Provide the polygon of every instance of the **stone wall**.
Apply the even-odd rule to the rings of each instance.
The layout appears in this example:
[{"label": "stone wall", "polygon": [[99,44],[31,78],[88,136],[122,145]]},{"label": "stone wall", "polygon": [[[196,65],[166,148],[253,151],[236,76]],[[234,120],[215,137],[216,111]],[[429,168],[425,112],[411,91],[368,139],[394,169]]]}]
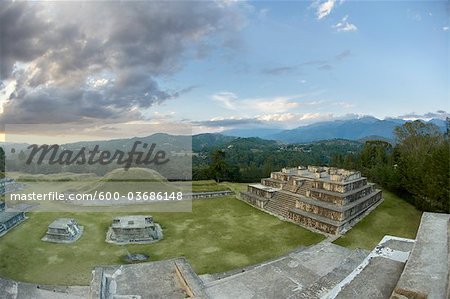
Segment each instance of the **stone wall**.
[{"label": "stone wall", "polygon": [[349,203],[353,202],[373,192],[374,190],[373,185],[366,185],[366,187],[359,191],[345,196],[342,194],[335,194],[337,195],[330,194],[316,190],[310,190],[306,192],[306,196],[319,200],[339,205],[345,205]]},{"label": "stone wall", "polygon": [[322,189],[335,192],[344,193],[364,186],[367,185],[367,180],[366,178],[362,178],[354,182],[342,184],[342,183],[327,182],[321,181],[314,181],[313,186],[313,188]]},{"label": "stone wall", "polygon": [[285,183],[285,182],[280,181],[268,178],[266,178],[261,180],[261,184],[268,187],[275,188],[282,188]]},{"label": "stone wall", "polygon": [[372,195],[370,198],[355,206],[350,209],[346,210],[344,213],[344,219],[351,217],[360,213],[380,200],[381,200],[382,196],[382,195],[381,191],[378,191]]},{"label": "stone wall", "polygon": [[263,197],[269,199],[272,197],[274,192],[272,191],[267,190],[255,187],[251,185],[248,185],[247,189],[249,193],[255,194],[255,195]]},{"label": "stone wall", "polygon": [[338,196],[334,195],[327,194],[319,191],[313,190],[309,190],[306,192],[306,196],[311,198],[339,205],[343,205],[344,201],[343,197]]},{"label": "stone wall", "polygon": [[335,234],[337,233],[339,228],[336,226],[319,221],[308,217],[303,216],[292,211],[289,211],[288,216],[289,219],[295,222],[308,227],[312,227],[321,231],[325,232],[329,234]]},{"label": "stone wall", "polygon": [[268,201],[269,200],[252,194],[247,192],[242,192],[240,195],[241,199],[246,202],[258,208],[263,209],[265,205]]},{"label": "stone wall", "polygon": [[343,198],[344,199],[343,203],[344,205],[355,201],[361,198],[370,194],[375,191],[374,186],[373,184],[367,184],[366,187],[361,190],[354,193],[348,195]]},{"label": "stone wall", "polygon": [[272,172],[271,174],[271,178],[276,180],[283,181],[287,182],[289,180],[290,174],[286,173],[278,172]]},{"label": "stone wall", "polygon": [[340,221],[345,219],[345,217],[343,213],[314,205],[303,202],[299,200],[296,203],[296,208],[300,209],[301,210],[325,217],[334,220],[336,220]]},{"label": "stone wall", "polygon": [[113,230],[115,234],[118,239],[126,239],[124,240],[133,239],[143,239],[148,238],[154,234],[154,232],[153,234],[154,229],[149,227],[144,227],[146,228],[125,228],[127,229],[121,228],[113,228]]},{"label": "stone wall", "polygon": [[360,213],[380,200],[382,196],[381,191],[378,191],[371,196],[371,197],[355,206],[347,210],[342,211],[342,212],[322,207],[299,200],[296,203],[296,208],[308,212],[328,218],[334,220],[340,221],[344,221],[349,218]]}]

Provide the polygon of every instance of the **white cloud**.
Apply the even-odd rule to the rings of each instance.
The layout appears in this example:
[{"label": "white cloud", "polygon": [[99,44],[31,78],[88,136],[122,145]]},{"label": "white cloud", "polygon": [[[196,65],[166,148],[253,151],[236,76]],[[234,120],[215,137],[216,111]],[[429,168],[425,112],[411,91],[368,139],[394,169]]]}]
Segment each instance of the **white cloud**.
[{"label": "white cloud", "polygon": [[443,31],[448,31],[450,28],[449,26],[445,26],[443,27],[442,28]]},{"label": "white cloud", "polygon": [[106,78],[93,78],[87,81],[87,83],[91,86],[95,88],[98,88],[106,86],[109,82],[110,81]]},{"label": "white cloud", "polygon": [[245,127],[249,128],[254,127],[264,127],[271,126],[275,128],[290,128],[297,127],[301,125],[306,125],[322,121],[327,121],[337,119],[332,113],[299,113],[287,112],[285,113],[271,113],[258,115],[251,117],[230,116],[228,117],[217,117],[204,121],[198,121],[192,122],[193,127],[200,126],[205,129],[210,128],[205,131],[212,131],[218,128],[222,130],[229,128],[241,128]]},{"label": "white cloud", "polygon": [[219,102],[226,108],[232,110],[236,110],[237,108],[237,97],[234,93],[230,92],[220,92],[213,95],[212,94],[212,99]]},{"label": "white cloud", "polygon": [[339,106],[343,108],[351,108],[355,107],[355,105],[351,103],[340,101],[342,102],[338,102],[332,103],[332,105]]},{"label": "white cloud", "polygon": [[319,20],[329,15],[331,12],[334,6],[336,1],[334,0],[328,0],[324,2],[323,2],[320,4],[319,5],[316,12],[317,19],[319,19]]},{"label": "white cloud", "polygon": [[[282,127],[286,128],[309,124],[321,121],[327,121],[336,119],[340,119],[344,116],[337,116],[332,113],[325,112],[323,108],[337,107],[346,109],[353,108],[354,104],[345,101],[317,100],[304,100],[312,94],[302,94],[290,96],[280,96],[268,98],[240,98],[235,93],[226,91],[212,95],[212,99],[220,103],[223,107],[234,111],[233,115],[217,117],[204,121],[200,121],[194,122],[194,125],[199,125],[214,128],[220,127],[225,128],[260,126],[267,126]],[[307,111],[313,109],[317,111]],[[352,115],[353,118],[357,116]]]},{"label": "white cloud", "polygon": [[300,106],[300,103],[291,101],[296,97],[277,97],[273,99],[265,99],[267,100],[262,99],[258,100],[258,99],[248,101],[248,103],[252,107],[254,107],[258,110],[264,112],[274,112],[279,113],[287,111],[296,108]]},{"label": "white cloud", "polygon": [[343,31],[346,32],[353,32],[358,30],[358,28],[353,24],[347,21],[348,19],[348,15],[347,15],[343,17],[341,21],[331,27],[334,28],[339,32]]},{"label": "white cloud", "polygon": [[252,111],[256,113],[282,113],[296,108],[302,105],[298,102],[296,100],[306,95],[281,96],[269,98],[255,98],[239,99],[237,95],[232,92],[220,92],[212,95],[212,99],[218,102],[225,108],[231,110]]},{"label": "white cloud", "polygon": [[220,117],[213,118],[205,121],[196,121],[191,123],[195,132],[218,132],[232,128],[264,128],[268,127],[277,128],[291,129],[296,127],[309,125],[315,123],[327,121],[343,120],[358,119],[364,117],[372,117],[368,115],[350,113],[342,115],[337,115],[329,112],[317,113],[301,113],[287,112],[285,113],[271,113],[258,115],[251,117],[242,117],[238,116]]},{"label": "white cloud", "polygon": [[398,116],[398,118],[400,118],[406,120],[413,120],[420,119],[424,120],[439,119],[444,120],[449,117],[450,117],[450,113],[447,112],[443,110],[439,110],[435,112],[430,112],[422,114],[414,113],[414,112]]},{"label": "white cloud", "polygon": [[289,113],[271,114],[267,114],[256,116],[256,119],[263,121],[270,122],[274,122],[272,121],[278,122],[282,122],[291,121],[296,118],[296,114],[288,112]]},{"label": "white cloud", "polygon": [[293,123],[297,125],[300,124],[307,124],[318,121],[330,120],[334,116],[331,114],[309,113],[294,113],[288,112],[286,113],[279,113],[260,115],[256,116],[256,119],[267,122],[274,122]]},{"label": "white cloud", "polygon": [[415,21],[419,21],[419,23],[422,19],[422,15],[418,12],[414,11],[410,9],[407,9],[407,16],[410,20],[411,19]]}]

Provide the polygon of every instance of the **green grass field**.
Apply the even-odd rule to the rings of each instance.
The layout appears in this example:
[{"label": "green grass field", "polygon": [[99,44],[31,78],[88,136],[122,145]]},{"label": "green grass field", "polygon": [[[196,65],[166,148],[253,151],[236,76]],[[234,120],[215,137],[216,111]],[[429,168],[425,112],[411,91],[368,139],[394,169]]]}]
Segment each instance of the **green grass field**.
[{"label": "green grass field", "polygon": [[[301,245],[307,246],[321,241],[324,237],[290,223],[285,222],[258,210],[232,197],[194,200],[192,213],[152,213],[156,222],[161,224],[164,231],[165,239],[154,244],[121,246],[105,243],[105,235],[113,217],[121,213],[28,213],[29,219],[0,239],[0,276],[25,281],[47,284],[74,284],[85,285],[89,284],[92,269],[95,265],[124,263],[121,258],[128,250],[133,253],[144,253],[149,255],[152,261],[181,256],[186,257],[198,273],[207,273],[220,272],[260,262],[286,253]],[[48,224],[58,217],[73,217],[86,228],[84,234],[75,244],[54,244],[41,241]]]},{"label": "green grass field", "polygon": [[372,212],[358,223],[346,234],[334,242],[335,244],[352,248],[362,248],[372,250],[385,235],[390,235],[414,239],[419,225],[422,213],[413,206],[392,193],[387,191],[383,190],[384,201]]},{"label": "green grass field", "polygon": [[[28,213],[29,219],[0,239],[0,277],[6,277],[18,280],[44,284],[77,285],[88,285],[91,278],[91,270],[95,265],[118,264],[123,263],[122,257],[128,252],[149,254],[152,261],[182,256],[187,258],[197,273],[215,273],[253,264],[284,254],[302,245],[306,246],[314,244],[324,239],[322,235],[317,234],[262,212],[232,197],[194,200],[191,212],[163,213],[150,213],[163,228],[165,239],[154,244],[121,246],[105,243],[105,235],[113,217],[118,215],[146,213],[125,212],[123,207],[120,211],[106,213],[82,212],[75,207],[75,212],[40,212]],[[387,234],[403,237],[414,238],[420,221],[421,213],[411,205],[389,192],[384,191],[384,202],[335,243],[346,247],[371,249]],[[54,244],[41,241],[49,223],[59,217],[72,217],[85,227],[85,234],[75,244]],[[247,184],[207,181],[192,182],[193,192],[225,190],[233,190],[236,194],[246,189]],[[56,182],[52,190],[59,191],[80,186],[84,182],[70,181]],[[48,185],[41,185],[30,180],[26,191],[44,192],[48,191]]]}]

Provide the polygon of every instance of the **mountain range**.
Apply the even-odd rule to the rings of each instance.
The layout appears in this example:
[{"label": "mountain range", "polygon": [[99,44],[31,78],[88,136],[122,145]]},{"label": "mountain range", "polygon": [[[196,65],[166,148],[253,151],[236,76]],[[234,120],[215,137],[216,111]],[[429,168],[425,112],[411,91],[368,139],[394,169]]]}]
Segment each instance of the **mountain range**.
[{"label": "mountain range", "polygon": [[[221,132],[223,133],[207,133],[190,136],[181,136],[165,134],[161,133],[139,138],[136,137],[103,141],[98,141],[78,142],[61,145],[63,149],[69,149],[73,150],[83,147],[91,148],[95,145],[99,145],[103,149],[127,149],[131,148],[133,143],[138,140],[150,144],[155,143],[162,146],[167,150],[178,152],[189,151],[191,147],[194,152],[199,152],[214,147],[221,147],[234,146],[236,142],[250,144],[255,148],[262,144],[297,143],[307,143],[328,140],[345,140],[363,142],[367,140],[382,140],[393,143],[395,139],[394,132],[395,127],[404,124],[407,120],[397,119],[388,119],[382,120],[372,117],[365,117],[357,119],[329,121],[317,123],[288,130],[280,130],[271,128],[245,129],[237,129]],[[21,150],[26,151],[29,144],[23,143],[9,143],[5,142],[1,146],[7,154],[11,156],[18,155]],[[439,127],[442,131],[446,131],[446,121],[439,119],[433,119],[428,122],[434,124]]]},{"label": "mountain range", "polygon": [[[369,116],[356,119],[327,121],[299,127],[288,130],[279,130],[271,128],[245,129],[235,129],[222,132],[224,135],[240,137],[257,137],[289,143],[300,143],[333,139],[361,140],[372,139],[378,139],[390,141],[395,141],[394,131],[395,127],[402,125],[408,120],[398,119],[386,119],[382,120]],[[433,119],[427,122],[435,124],[443,131],[446,129],[446,121],[439,119]]]}]

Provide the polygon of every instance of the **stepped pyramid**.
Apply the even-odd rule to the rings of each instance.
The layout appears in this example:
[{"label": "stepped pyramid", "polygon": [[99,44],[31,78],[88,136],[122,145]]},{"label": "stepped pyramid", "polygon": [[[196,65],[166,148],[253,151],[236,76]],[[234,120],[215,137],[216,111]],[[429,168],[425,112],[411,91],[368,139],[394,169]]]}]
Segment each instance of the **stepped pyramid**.
[{"label": "stepped pyramid", "polygon": [[330,234],[337,234],[345,232],[356,222],[373,206],[382,200],[382,192],[375,188],[373,184],[368,182],[366,178],[361,176],[361,172],[334,168],[312,166],[304,167],[300,166],[296,168],[285,168],[278,172],[272,172],[270,178],[261,179],[261,183],[248,185],[247,191],[241,193],[241,199],[267,212],[310,228]]}]

